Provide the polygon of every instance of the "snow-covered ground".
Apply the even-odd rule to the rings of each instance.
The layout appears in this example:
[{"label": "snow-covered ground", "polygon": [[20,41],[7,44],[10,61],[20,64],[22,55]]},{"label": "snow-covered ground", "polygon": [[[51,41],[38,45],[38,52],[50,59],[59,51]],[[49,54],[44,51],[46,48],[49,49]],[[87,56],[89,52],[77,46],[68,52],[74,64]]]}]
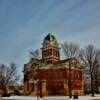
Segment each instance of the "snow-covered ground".
[{"label": "snow-covered ground", "polygon": [[[44,97],[44,100],[70,100],[74,100],[73,97],[71,99],[67,96],[64,96],[60,97],[62,96],[58,96],[56,97]],[[95,95],[97,96],[92,97],[88,95],[89,96],[80,96],[79,95],[78,100],[100,100],[100,95]]]},{"label": "snow-covered ground", "polygon": [[[73,100],[73,98],[71,99],[67,96],[56,96],[52,97],[54,96],[50,97],[46,97],[40,98],[41,97],[36,98],[38,97],[25,96],[13,96],[9,97],[1,97],[0,100],[8,100],[6,99],[11,100]],[[92,97],[88,95],[89,96],[80,96],[79,95],[78,100],[100,100],[100,95],[95,95],[97,96]]]}]

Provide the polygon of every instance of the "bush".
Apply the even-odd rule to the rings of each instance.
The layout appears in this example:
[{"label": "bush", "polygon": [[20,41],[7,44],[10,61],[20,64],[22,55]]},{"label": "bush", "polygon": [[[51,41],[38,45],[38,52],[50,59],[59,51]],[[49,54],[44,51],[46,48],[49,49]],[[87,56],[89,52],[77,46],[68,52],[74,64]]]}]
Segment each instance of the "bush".
[{"label": "bush", "polygon": [[1,96],[5,97],[9,97],[11,95],[7,93],[6,93]]},{"label": "bush", "polygon": [[14,93],[14,95],[19,95],[19,96],[24,94],[21,93],[17,90],[15,90]]}]

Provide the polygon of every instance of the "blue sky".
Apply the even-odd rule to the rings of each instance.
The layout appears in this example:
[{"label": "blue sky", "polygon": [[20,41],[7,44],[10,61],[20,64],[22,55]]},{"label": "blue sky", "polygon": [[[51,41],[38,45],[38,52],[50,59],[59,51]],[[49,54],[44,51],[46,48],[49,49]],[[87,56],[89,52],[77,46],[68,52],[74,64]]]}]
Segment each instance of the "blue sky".
[{"label": "blue sky", "polygon": [[20,70],[22,72],[23,64],[27,62],[29,58],[29,53],[28,53],[30,50],[40,48],[44,37],[46,36],[48,32],[50,32],[54,34],[60,43],[64,42],[65,41],[74,42],[80,44],[81,47],[88,44],[93,44],[100,48],[100,44],[99,46],[100,40],[100,0],[0,0],[0,63],[3,63],[8,64],[11,62],[15,62]]}]

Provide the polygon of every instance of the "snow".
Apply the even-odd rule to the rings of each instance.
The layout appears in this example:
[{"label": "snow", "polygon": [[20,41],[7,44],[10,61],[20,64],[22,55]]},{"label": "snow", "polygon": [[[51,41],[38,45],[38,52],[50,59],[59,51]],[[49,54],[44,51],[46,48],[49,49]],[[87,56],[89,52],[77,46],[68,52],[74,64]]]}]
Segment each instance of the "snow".
[{"label": "snow", "polygon": [[[10,96],[10,97],[2,97],[3,100],[6,100],[9,99],[9,100],[37,100],[37,97],[32,97],[32,96]],[[38,97],[38,98],[40,98]],[[40,100],[40,99],[39,100]]]},{"label": "snow", "polygon": [[[6,99],[13,100],[73,100],[73,98],[70,99],[68,96],[52,96],[40,98],[40,97],[24,96],[12,96],[8,97],[1,97],[0,100],[8,100]],[[92,97],[89,95],[85,96],[80,96],[79,95],[78,100],[100,100],[100,95],[95,95],[97,96]]]},{"label": "snow", "polygon": [[[62,96],[64,97],[58,96],[56,97],[44,97],[44,99],[43,100],[74,100],[73,97],[71,99],[67,96]],[[97,96],[92,97],[89,95],[85,96],[80,96],[79,95],[78,100],[100,100],[100,95],[95,95]],[[75,100],[76,100],[76,99],[75,98]]]},{"label": "snow", "polygon": [[[100,100],[100,95],[92,97],[88,95],[89,96],[80,96],[79,95],[78,100]],[[72,100],[74,99],[70,99],[68,100]]]}]

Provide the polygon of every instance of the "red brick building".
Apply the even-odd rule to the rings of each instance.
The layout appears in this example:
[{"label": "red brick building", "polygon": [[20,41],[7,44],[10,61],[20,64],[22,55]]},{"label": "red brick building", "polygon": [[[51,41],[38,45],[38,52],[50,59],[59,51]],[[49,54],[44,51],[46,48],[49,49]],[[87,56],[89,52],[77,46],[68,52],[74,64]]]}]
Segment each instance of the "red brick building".
[{"label": "red brick building", "polygon": [[[24,93],[30,95],[37,95],[40,91],[44,96],[53,95],[68,95],[69,91],[68,90],[68,86],[69,78],[71,81],[71,91],[73,95],[76,91],[79,95],[83,95],[84,92],[83,89],[82,75],[81,66],[78,60],[74,58],[62,60],[60,60],[60,48],[58,42],[54,36],[50,33],[44,38],[41,49],[42,51],[42,59],[40,60],[32,58],[31,58],[27,64],[25,64],[24,69]],[[70,71],[69,69],[70,66]]]}]

